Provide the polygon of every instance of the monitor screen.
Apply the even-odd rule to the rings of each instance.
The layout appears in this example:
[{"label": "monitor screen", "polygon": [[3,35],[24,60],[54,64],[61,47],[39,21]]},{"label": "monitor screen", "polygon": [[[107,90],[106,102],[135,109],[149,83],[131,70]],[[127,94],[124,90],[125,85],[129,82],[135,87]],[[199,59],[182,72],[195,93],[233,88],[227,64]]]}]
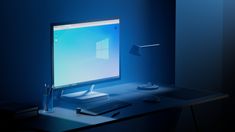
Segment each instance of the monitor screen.
[{"label": "monitor screen", "polygon": [[110,79],[119,78],[120,74],[119,37],[119,19],[115,19],[113,20],[109,20],[92,22],[80,23],[69,24],[55,25],[52,26],[53,34],[53,49],[53,67],[52,65],[53,73],[53,88],[61,88],[88,83],[93,83],[98,81]]}]

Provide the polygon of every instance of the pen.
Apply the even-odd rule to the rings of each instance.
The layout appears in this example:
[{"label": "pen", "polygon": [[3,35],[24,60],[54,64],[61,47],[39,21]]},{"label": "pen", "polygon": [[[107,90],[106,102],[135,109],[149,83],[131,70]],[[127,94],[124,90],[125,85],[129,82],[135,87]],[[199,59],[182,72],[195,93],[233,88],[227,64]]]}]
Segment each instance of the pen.
[{"label": "pen", "polygon": [[114,117],[120,114],[120,112],[117,112],[115,113],[110,117]]}]

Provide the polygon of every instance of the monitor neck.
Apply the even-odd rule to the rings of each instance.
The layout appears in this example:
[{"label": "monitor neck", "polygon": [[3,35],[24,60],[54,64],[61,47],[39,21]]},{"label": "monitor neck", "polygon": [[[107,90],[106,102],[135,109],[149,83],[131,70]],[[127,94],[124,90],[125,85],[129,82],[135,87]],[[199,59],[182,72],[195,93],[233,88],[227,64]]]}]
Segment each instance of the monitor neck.
[{"label": "monitor neck", "polygon": [[90,85],[92,86],[83,94],[87,94],[92,92],[95,86],[95,84]]},{"label": "monitor neck", "polygon": [[[87,94],[91,93],[92,92],[93,92],[95,85],[96,84],[92,84],[90,88],[86,91],[85,91],[84,95]],[[63,96],[64,94],[64,90],[62,90],[60,96]]]}]

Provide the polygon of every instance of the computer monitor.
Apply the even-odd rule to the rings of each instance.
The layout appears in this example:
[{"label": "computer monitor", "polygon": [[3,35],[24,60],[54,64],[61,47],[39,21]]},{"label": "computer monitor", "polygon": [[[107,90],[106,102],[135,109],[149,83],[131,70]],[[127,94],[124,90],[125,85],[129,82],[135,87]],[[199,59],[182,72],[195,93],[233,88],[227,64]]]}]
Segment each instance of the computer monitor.
[{"label": "computer monitor", "polygon": [[[108,81],[108,80],[120,78],[120,67],[119,26],[119,19],[114,19],[112,20],[108,20],[89,22],[80,23],[58,24],[52,24],[52,39],[53,37],[52,46],[52,58],[53,62],[52,69],[52,75],[53,89],[61,89],[81,86],[85,84],[92,84],[102,81]],[[68,97],[75,97],[79,99],[86,99],[102,97],[107,97],[107,93],[100,93],[92,91],[95,85],[92,85],[91,89],[87,91],[83,91],[75,93],[71,93],[63,96]]]}]

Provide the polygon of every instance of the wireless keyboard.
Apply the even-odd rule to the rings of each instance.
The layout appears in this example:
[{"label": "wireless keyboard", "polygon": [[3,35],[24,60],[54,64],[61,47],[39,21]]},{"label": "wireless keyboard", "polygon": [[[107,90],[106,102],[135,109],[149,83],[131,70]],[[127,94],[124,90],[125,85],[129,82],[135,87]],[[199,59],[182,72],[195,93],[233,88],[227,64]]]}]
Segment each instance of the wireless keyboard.
[{"label": "wireless keyboard", "polygon": [[118,109],[124,108],[131,105],[131,104],[126,102],[120,101],[116,101],[116,100],[114,101],[108,101],[96,106],[86,109],[77,108],[76,111],[79,114],[93,115],[96,116],[94,115],[99,115],[107,113]]}]

